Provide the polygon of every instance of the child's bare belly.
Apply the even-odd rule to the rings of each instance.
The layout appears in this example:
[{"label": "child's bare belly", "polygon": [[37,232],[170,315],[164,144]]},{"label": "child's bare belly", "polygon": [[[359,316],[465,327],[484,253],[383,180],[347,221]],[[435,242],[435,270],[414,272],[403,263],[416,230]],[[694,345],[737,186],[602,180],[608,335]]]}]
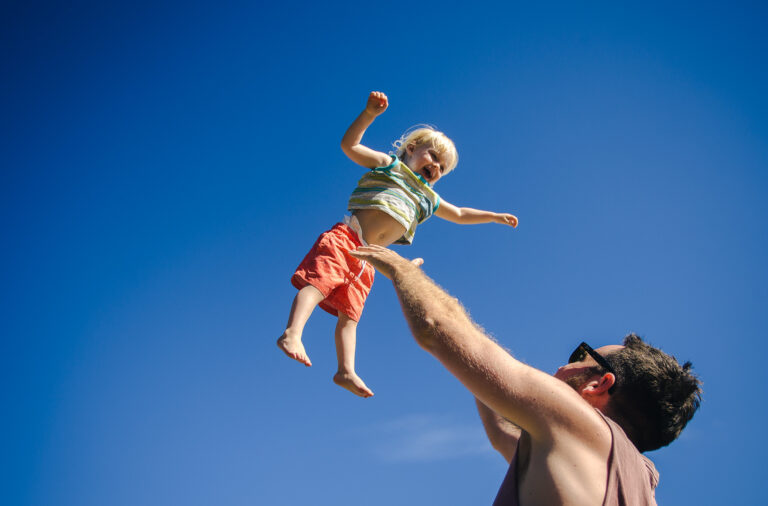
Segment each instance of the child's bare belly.
[{"label": "child's bare belly", "polygon": [[389,215],[382,211],[374,209],[357,209],[352,214],[357,218],[362,230],[364,240],[369,244],[373,244],[386,247],[392,244],[404,234],[406,230],[402,225]]}]

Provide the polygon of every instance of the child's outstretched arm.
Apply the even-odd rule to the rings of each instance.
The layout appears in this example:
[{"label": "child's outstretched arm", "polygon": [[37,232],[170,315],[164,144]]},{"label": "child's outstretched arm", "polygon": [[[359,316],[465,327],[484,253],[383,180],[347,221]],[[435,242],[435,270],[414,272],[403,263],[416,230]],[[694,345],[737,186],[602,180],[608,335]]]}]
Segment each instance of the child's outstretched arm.
[{"label": "child's outstretched arm", "polygon": [[343,137],[341,143],[341,147],[343,151],[351,160],[360,165],[369,168],[384,167],[390,165],[392,160],[390,156],[384,153],[368,148],[360,143],[365,132],[377,116],[384,112],[388,106],[388,101],[386,95],[381,92],[371,92],[364,110],[349,127]]},{"label": "child's outstretched arm", "polygon": [[444,200],[441,200],[440,204],[434,215],[444,219],[459,224],[466,224],[470,225],[475,224],[489,223],[493,222],[508,225],[515,227],[519,224],[516,216],[508,213],[500,213],[464,207],[459,208],[451,204]]}]

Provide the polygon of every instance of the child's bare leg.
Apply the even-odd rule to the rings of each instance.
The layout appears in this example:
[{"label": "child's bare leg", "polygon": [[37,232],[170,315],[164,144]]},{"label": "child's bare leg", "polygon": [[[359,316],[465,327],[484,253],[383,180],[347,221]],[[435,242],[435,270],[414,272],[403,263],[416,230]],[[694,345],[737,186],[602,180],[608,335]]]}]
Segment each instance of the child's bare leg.
[{"label": "child's bare leg", "polygon": [[308,366],[312,365],[301,340],[303,329],[309,317],[314,309],[324,298],[323,294],[317,289],[311,285],[307,285],[299,291],[294,299],[289,316],[287,326],[284,332],[277,341],[277,346],[281,349],[290,357]]},{"label": "child's bare leg", "polygon": [[335,383],[357,395],[364,397],[370,397],[374,395],[372,391],[366,386],[362,379],[358,377],[354,370],[356,339],[356,332],[357,322],[340,312],[339,315],[335,333],[335,337],[338,365],[338,370],[333,379]]}]

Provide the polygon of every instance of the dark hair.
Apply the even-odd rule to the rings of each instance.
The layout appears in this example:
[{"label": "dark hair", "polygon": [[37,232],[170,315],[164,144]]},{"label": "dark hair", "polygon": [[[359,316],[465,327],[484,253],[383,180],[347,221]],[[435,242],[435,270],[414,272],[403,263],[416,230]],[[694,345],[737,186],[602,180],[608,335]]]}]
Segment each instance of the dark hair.
[{"label": "dark hair", "polygon": [[701,382],[691,371],[691,362],[681,365],[675,358],[648,344],[632,332],[623,339],[624,348],[604,356],[617,373],[617,387],[607,407],[607,414],[621,425],[628,437],[641,452],[654,450],[667,445],[676,439],[699,407],[701,399]]}]

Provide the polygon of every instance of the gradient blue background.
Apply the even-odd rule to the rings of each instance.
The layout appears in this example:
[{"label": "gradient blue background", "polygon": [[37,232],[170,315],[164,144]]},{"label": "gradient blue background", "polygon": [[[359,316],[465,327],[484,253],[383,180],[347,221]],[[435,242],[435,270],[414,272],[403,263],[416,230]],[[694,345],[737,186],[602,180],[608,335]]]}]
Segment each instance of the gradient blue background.
[{"label": "gradient blue background", "polygon": [[380,276],[359,326],[358,371],[377,395],[366,401],[334,386],[333,318],[317,310],[304,336],[314,367],[306,370],[275,348],[295,292],[287,280],[318,234],[343,216],[347,197],[362,172],[338,149],[341,136],[374,89],[387,92],[391,108],[370,128],[364,142],[381,151],[414,123],[432,122],[456,140],[461,165],[435,187],[451,203],[516,213],[521,223],[517,231],[496,225],[462,227],[434,218],[419,229],[414,245],[396,251],[426,258],[425,272],[462,300],[477,321],[522,360],[552,373],[583,338],[595,346],[614,343],[631,330],[694,366],[706,384],[703,405],[679,441],[651,455],[660,471],[659,504],[764,504],[765,404],[768,147],[768,11],[761,2],[512,3],[421,2],[414,4],[207,2],[9,2],[1,6],[0,265],[1,496],[7,505],[351,505],[490,504],[507,469],[486,442],[469,393],[412,341],[390,284]]}]

